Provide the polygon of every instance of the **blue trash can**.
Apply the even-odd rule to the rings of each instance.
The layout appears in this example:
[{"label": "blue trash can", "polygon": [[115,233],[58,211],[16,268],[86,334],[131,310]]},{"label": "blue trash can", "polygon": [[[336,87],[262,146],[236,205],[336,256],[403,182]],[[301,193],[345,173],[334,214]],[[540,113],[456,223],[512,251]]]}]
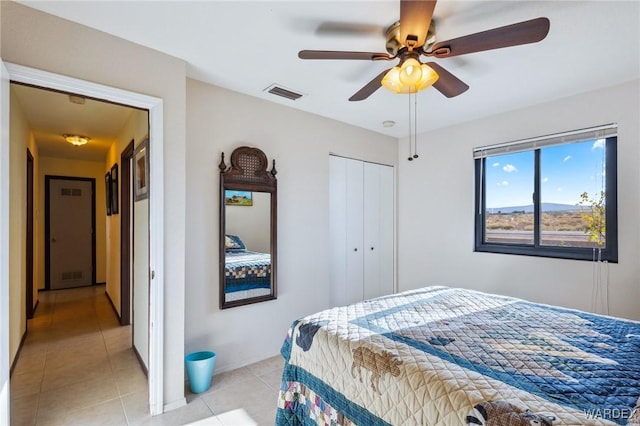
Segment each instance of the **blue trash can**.
[{"label": "blue trash can", "polygon": [[188,354],[185,358],[187,373],[191,391],[194,393],[201,393],[206,391],[210,388],[215,362],[215,352],[209,351],[201,351]]}]

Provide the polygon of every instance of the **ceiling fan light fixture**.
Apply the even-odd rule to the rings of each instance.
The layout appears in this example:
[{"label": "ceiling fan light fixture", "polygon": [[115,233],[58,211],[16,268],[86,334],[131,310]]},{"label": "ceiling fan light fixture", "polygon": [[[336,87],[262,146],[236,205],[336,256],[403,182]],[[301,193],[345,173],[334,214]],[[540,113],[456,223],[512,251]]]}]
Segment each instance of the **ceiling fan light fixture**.
[{"label": "ceiling fan light fixture", "polygon": [[421,78],[416,84],[416,91],[420,91],[432,86],[439,78],[439,75],[430,67],[426,64],[421,64]]},{"label": "ceiling fan light fixture", "polygon": [[421,80],[422,76],[422,71],[420,62],[414,58],[408,58],[400,65],[399,76],[400,81],[405,85],[410,86],[414,86]]},{"label": "ceiling fan light fixture", "polygon": [[[405,61],[399,66],[392,68],[383,78],[381,82],[382,86],[391,91],[400,94],[406,94],[415,93],[431,86],[438,80],[439,76],[432,68],[425,64],[420,64],[417,60],[410,58]],[[406,64],[413,69],[406,69],[403,77],[403,69]]]},{"label": "ceiling fan light fixture", "polygon": [[77,135],[65,134],[63,136],[66,141],[76,146],[79,146],[87,144],[90,139],[89,137]]},{"label": "ceiling fan light fixture", "polygon": [[382,86],[391,91],[397,93],[402,93],[403,87],[404,86],[399,77],[400,67],[396,66],[391,69],[383,78],[381,82]]}]

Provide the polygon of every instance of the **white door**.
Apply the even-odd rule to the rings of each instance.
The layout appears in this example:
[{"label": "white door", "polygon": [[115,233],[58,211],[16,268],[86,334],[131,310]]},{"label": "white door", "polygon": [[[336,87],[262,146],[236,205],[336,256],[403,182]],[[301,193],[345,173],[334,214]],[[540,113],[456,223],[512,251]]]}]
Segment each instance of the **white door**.
[{"label": "white door", "polygon": [[49,277],[50,289],[58,289],[93,285],[93,205],[92,182],[86,180],[49,178],[49,258],[50,272]]},{"label": "white door", "polygon": [[331,306],[340,306],[344,304],[346,299],[346,275],[347,253],[346,248],[347,228],[346,224],[347,204],[346,181],[346,159],[341,157],[329,156],[329,177],[330,181],[329,186],[330,198],[329,203],[330,237],[330,300]]},{"label": "white door", "polygon": [[149,315],[150,295],[149,244],[149,198],[133,202],[133,209],[132,258],[133,262],[132,289],[132,302],[133,346],[145,368],[149,369],[149,339],[150,319]]},{"label": "white door", "polygon": [[363,212],[364,234],[364,272],[363,287],[364,299],[371,298],[393,293],[394,283],[394,184],[393,167],[369,163],[364,163],[364,195],[363,199],[364,205]]},{"label": "white door", "polygon": [[346,227],[347,231],[346,246],[347,261],[346,262],[346,298],[345,303],[348,304],[363,300],[363,230],[363,172],[363,164],[361,161],[346,159],[346,198],[347,196]]}]

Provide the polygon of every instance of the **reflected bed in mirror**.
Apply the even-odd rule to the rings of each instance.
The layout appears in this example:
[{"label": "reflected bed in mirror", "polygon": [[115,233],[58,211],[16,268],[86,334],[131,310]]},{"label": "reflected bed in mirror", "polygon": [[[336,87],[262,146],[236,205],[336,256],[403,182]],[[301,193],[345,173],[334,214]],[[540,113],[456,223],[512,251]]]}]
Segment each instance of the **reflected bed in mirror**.
[{"label": "reflected bed in mirror", "polygon": [[220,308],[225,308],[276,299],[276,260],[277,188],[275,160],[271,171],[267,171],[268,163],[265,154],[257,148],[241,147],[232,152],[230,168],[224,163],[224,153],[219,167],[221,172],[220,189]]}]

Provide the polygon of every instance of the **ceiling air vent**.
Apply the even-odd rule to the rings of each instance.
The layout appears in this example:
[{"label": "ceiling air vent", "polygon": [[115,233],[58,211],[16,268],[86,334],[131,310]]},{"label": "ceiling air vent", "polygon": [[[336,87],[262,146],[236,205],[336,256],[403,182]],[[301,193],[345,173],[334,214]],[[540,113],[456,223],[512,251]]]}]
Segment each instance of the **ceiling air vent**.
[{"label": "ceiling air vent", "polygon": [[287,89],[275,84],[273,84],[264,90],[269,93],[286,98],[292,100],[296,100],[304,95],[294,92],[294,91]]}]

